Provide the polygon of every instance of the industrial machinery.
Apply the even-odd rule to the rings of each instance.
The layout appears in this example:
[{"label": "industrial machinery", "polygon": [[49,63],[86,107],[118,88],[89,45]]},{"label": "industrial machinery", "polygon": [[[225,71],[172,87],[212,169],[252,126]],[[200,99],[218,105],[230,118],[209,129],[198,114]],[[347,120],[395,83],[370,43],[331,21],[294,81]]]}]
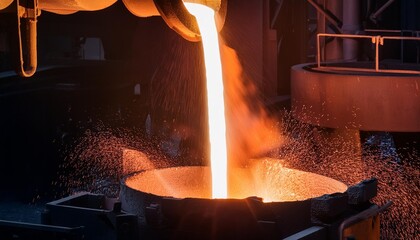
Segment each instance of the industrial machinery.
[{"label": "industrial machinery", "polygon": [[[292,68],[291,75],[292,102],[296,117],[302,121],[308,122],[325,127],[338,129],[347,127],[367,131],[420,132],[420,107],[418,99],[420,82],[418,60],[408,60],[404,55],[408,46],[418,46],[420,39],[417,31],[396,31],[363,29],[361,25],[361,6],[359,1],[343,2],[343,19],[339,26],[335,23],[338,33],[318,33],[316,39],[316,64],[297,65]],[[386,51],[400,43],[401,53],[401,61],[385,59]],[[330,21],[333,14],[322,11],[323,17]],[[379,9],[377,13],[373,13],[370,17],[374,18],[384,9]],[[308,1],[315,6],[320,6],[313,1]],[[305,106],[310,107],[311,111],[304,110]],[[362,52],[358,49],[371,49]],[[339,45],[333,47],[334,43]]]},{"label": "industrial machinery", "polygon": [[[348,185],[329,177],[283,166],[283,159],[257,157],[230,175],[230,196],[226,199],[210,199],[209,168],[202,163],[206,135],[202,129],[202,68],[200,64],[200,33],[193,16],[188,13],[181,0],[0,0],[0,197],[0,239],[310,239],[380,239],[380,214],[391,206],[391,202],[376,205],[373,200],[382,189],[377,186],[382,179],[370,178]],[[420,7],[415,0],[400,1],[320,0],[295,1],[263,0],[187,0],[207,5],[215,10],[218,30],[227,47],[234,49],[241,64],[240,75],[274,112],[285,106],[296,120],[320,131],[355,138],[354,146],[361,148],[362,135],[383,132],[398,136],[417,140],[420,129],[420,92],[419,41],[420,21],[417,15]],[[82,192],[61,198],[54,191],[69,193],[56,186],[58,175],[74,171],[84,186],[101,182],[88,179],[76,167],[86,166],[107,184],[111,181],[118,194]],[[129,129],[167,152],[163,160],[171,163],[158,167],[146,161],[143,152],[129,158],[121,146],[137,147],[136,143],[128,142],[126,132],[100,135],[101,141],[92,137],[103,129],[103,124],[115,129]],[[81,147],[92,145],[100,149],[86,153],[73,144],[82,138],[89,138]],[[16,217],[15,208],[27,209],[27,202],[42,202],[21,216]],[[106,158],[106,174],[94,165],[102,158]],[[71,157],[74,165],[62,164]],[[398,21],[390,20],[398,14]],[[133,167],[127,171],[125,164]]]},{"label": "industrial machinery", "polygon": [[[235,182],[231,183],[234,189],[229,199],[209,199],[211,185],[209,181],[210,169],[206,167],[178,167],[146,170],[132,173],[121,180],[120,198],[111,198],[96,194],[80,193],[62,199],[47,203],[43,212],[41,224],[20,223],[8,221],[0,221],[0,234],[8,239],[14,237],[21,239],[41,238],[46,239],[233,239],[379,239],[379,213],[389,207],[391,203],[379,207],[369,201],[377,195],[377,179],[369,179],[349,187],[339,181],[319,175],[283,167],[279,159],[257,159],[250,168],[235,169]],[[262,195],[265,199],[256,196],[252,194]]]},{"label": "industrial machinery", "polygon": [[[78,11],[94,11],[103,9],[108,7],[116,2],[116,0],[96,1],[83,1],[79,0],[71,1],[39,0],[29,1],[9,1],[3,2],[0,6],[0,10],[8,11],[12,11],[16,14],[18,39],[18,43],[20,62],[20,68],[18,68],[18,72],[21,76],[28,77],[32,76],[35,72],[37,67],[37,22],[42,10],[64,15],[74,13]],[[186,39],[190,41],[200,41],[200,36],[197,24],[193,16],[189,14],[184,5],[182,0],[174,1],[162,1],[144,0],[138,1],[134,0],[124,0],[124,4],[133,14],[139,17],[161,16],[169,26]],[[217,21],[220,30],[223,25],[226,13],[226,1],[195,1],[209,6],[217,11]],[[26,41],[22,41],[21,25],[24,25],[24,29],[26,37]],[[24,60],[24,54],[28,56]]]}]

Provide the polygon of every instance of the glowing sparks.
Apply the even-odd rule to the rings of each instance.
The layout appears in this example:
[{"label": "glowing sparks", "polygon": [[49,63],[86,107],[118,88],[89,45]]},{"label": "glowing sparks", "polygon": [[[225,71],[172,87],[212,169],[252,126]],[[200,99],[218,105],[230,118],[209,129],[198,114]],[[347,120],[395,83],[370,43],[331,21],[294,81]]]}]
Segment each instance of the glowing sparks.
[{"label": "glowing sparks", "polygon": [[214,15],[214,10],[201,4],[185,3],[188,11],[196,17],[201,34],[205,61],[207,83],[207,95],[209,123],[210,147],[211,170],[212,180],[212,198],[227,198],[227,160],[226,137],[226,126],[224,104],[224,93],[222,73],[218,37]]}]

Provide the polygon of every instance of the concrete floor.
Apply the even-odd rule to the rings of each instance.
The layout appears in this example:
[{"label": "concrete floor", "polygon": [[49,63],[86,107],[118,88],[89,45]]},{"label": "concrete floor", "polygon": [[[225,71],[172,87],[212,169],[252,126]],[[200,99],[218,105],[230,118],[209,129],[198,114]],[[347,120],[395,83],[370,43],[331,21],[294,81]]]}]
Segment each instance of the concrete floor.
[{"label": "concrete floor", "polygon": [[17,197],[12,195],[6,192],[0,192],[0,196],[2,196],[0,199],[0,220],[14,221],[21,222],[37,223],[41,223],[41,214],[44,209],[45,201],[40,201],[30,202],[22,200]]}]

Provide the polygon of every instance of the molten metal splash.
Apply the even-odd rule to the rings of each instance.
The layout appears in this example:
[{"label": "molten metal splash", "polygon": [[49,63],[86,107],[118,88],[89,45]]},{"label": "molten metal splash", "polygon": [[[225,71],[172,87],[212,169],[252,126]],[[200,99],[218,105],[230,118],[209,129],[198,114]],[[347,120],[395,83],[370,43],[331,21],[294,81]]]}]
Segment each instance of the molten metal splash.
[{"label": "molten metal splash", "polygon": [[235,174],[229,169],[240,167],[244,167],[250,164],[251,159],[262,156],[266,156],[268,152],[279,148],[287,143],[287,139],[281,132],[282,125],[275,116],[269,114],[266,110],[258,90],[251,77],[243,68],[236,51],[225,44],[221,44],[221,52],[225,97],[227,141],[228,157],[228,175]]},{"label": "molten metal splash", "polygon": [[[309,198],[318,197],[324,194],[330,194],[338,192],[343,192],[347,190],[347,186],[339,181],[320,175],[316,174],[283,167],[282,160],[278,159],[262,158],[260,159],[253,159],[252,164],[245,168],[235,168],[235,178],[230,179],[231,190],[229,198],[236,199],[243,199],[252,196],[262,197],[265,202],[303,201]],[[141,172],[127,177],[124,182],[128,187],[141,192],[154,194],[160,196],[168,196],[178,198],[211,198],[210,168],[194,166],[192,167],[176,167],[150,170]]]},{"label": "molten metal splash", "polygon": [[212,9],[203,5],[191,3],[184,3],[188,11],[196,17],[201,33],[204,53],[206,72],[208,113],[209,121],[210,149],[212,184],[212,198],[227,198],[227,158],[226,135],[226,126],[224,102],[224,94],[222,72],[218,38],[214,15],[216,13]]}]

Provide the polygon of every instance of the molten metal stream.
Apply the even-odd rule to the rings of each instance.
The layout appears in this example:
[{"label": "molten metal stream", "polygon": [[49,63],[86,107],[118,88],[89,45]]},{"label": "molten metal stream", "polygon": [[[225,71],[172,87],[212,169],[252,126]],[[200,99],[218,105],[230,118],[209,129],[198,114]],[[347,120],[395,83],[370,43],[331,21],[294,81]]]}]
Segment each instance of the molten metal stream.
[{"label": "molten metal stream", "polygon": [[184,3],[189,12],[196,17],[200,30],[204,52],[206,74],[208,115],[210,142],[211,175],[212,177],[212,198],[227,198],[227,158],[226,135],[226,127],[224,101],[224,93],[222,73],[218,36],[215,20],[215,14],[214,10],[201,4],[189,3]]}]

